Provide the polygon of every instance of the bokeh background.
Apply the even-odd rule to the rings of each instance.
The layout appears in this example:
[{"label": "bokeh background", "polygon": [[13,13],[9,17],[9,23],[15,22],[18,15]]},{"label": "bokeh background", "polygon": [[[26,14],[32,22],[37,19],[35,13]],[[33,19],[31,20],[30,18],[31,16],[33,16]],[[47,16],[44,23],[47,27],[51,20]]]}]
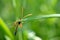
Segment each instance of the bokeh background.
[{"label": "bokeh background", "polygon": [[[60,0],[0,0],[0,40],[60,40]],[[17,35],[14,35],[15,27],[17,27],[13,25],[15,21],[19,19],[20,18],[22,18],[22,19],[23,28],[18,27],[18,28],[17,32],[18,30]],[[25,18],[23,18],[25,16],[29,14],[33,14],[32,15],[28,16]],[[23,9],[23,14],[22,11],[22,7]]]}]

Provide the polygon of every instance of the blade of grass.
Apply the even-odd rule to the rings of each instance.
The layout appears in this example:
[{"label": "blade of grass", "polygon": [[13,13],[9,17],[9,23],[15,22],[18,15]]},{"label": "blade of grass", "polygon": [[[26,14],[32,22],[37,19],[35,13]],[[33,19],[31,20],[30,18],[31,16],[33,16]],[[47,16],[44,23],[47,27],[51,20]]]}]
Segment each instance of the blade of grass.
[{"label": "blade of grass", "polygon": [[41,20],[43,18],[59,18],[60,16],[60,14],[49,14],[47,15],[39,15],[32,17],[27,17],[29,18],[22,19],[22,21],[26,21],[33,20],[40,19]]},{"label": "blade of grass", "polygon": [[12,39],[14,39],[14,38],[11,32],[8,27],[4,22],[1,17],[0,20],[0,24],[4,32]]}]

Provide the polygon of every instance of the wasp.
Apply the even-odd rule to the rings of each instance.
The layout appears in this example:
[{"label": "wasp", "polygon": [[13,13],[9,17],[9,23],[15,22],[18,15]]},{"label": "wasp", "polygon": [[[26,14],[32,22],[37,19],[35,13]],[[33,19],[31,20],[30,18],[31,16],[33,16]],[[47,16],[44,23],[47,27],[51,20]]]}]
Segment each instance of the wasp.
[{"label": "wasp", "polygon": [[20,18],[19,20],[14,23],[14,24],[16,27],[15,26],[15,30],[14,34],[16,35],[18,27],[19,25],[21,29],[22,27],[22,22]]},{"label": "wasp", "polygon": [[[21,18],[15,22],[14,21],[14,25],[17,27],[15,27],[15,31],[14,34],[16,35],[18,27],[19,25],[21,29],[23,28],[22,25],[22,19]],[[29,14],[23,17],[23,11],[24,11],[22,6],[22,17],[25,18],[32,15],[33,14]]]},{"label": "wasp", "polygon": [[[15,30],[14,34],[16,35],[18,27],[19,25],[21,29],[23,28],[22,25],[22,19],[21,18],[14,23],[14,24],[16,27],[15,26]],[[27,16],[31,16],[33,14],[29,14],[23,17],[26,18]]]}]

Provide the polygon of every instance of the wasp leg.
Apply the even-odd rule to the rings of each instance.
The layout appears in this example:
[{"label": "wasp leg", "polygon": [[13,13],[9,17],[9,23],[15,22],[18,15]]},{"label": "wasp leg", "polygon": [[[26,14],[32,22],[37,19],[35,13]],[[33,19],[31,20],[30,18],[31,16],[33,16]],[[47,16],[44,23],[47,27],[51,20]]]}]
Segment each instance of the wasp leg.
[{"label": "wasp leg", "polygon": [[18,34],[17,33],[18,25],[15,29],[14,35]]}]

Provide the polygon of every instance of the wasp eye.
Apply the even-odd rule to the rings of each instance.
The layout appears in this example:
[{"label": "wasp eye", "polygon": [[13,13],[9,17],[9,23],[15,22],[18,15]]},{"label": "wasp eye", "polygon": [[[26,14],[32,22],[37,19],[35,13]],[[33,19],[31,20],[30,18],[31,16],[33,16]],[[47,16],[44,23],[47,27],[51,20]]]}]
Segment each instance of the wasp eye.
[{"label": "wasp eye", "polygon": [[20,22],[19,20],[18,24],[22,23]]}]

